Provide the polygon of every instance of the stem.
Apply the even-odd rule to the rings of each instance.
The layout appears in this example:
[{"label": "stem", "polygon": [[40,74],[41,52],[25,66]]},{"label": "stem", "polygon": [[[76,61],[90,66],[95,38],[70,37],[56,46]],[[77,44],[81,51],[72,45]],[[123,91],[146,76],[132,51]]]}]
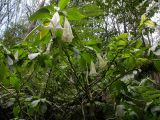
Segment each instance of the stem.
[{"label": "stem", "polygon": [[[73,72],[75,77],[77,80],[76,79],[75,83],[78,82],[82,88],[82,89],[85,93],[86,90],[85,89],[79,80],[79,79],[76,73],[77,73],[72,63],[69,55],[67,51],[63,48],[62,49],[67,57],[68,61]],[[78,88],[77,84],[76,87]],[[80,89],[80,88],[79,87],[79,89]]]},{"label": "stem", "polygon": [[5,90],[11,95],[13,95],[13,93],[11,93],[0,81],[0,86]]},{"label": "stem", "polygon": [[50,81],[51,74],[53,70],[53,65],[51,69],[50,69],[48,78],[46,82],[46,85],[44,91],[43,96],[45,96],[47,90],[49,79]]},{"label": "stem", "polygon": [[19,99],[19,93],[16,89],[17,96],[16,94],[16,99],[19,107],[20,109],[20,115],[24,116],[22,115],[23,113],[26,114],[29,118],[31,120],[33,120],[29,114],[23,110]]},{"label": "stem", "polygon": [[81,107],[83,118],[83,120],[85,120],[85,115],[83,103],[82,101]]},{"label": "stem", "polygon": [[36,65],[34,69],[27,79],[26,78],[26,82],[25,80],[24,82],[20,87],[20,91],[24,86],[32,77],[35,72],[38,65]]}]

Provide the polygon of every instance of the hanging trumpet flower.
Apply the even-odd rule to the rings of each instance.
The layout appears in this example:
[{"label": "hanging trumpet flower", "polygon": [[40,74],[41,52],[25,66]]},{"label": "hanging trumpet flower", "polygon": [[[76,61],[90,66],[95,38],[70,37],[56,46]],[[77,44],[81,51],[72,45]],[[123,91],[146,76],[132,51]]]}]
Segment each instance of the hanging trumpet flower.
[{"label": "hanging trumpet flower", "polygon": [[44,27],[55,31],[57,29],[61,29],[62,28],[60,24],[60,17],[57,11],[53,16],[48,26]]},{"label": "hanging trumpet flower", "polygon": [[41,54],[39,53],[32,53],[28,55],[28,58],[31,60],[35,59],[37,57],[39,57],[37,56]]},{"label": "hanging trumpet flower", "polygon": [[48,44],[47,46],[47,50],[46,48],[45,54],[49,54],[50,52],[53,41],[52,39],[51,39]]},{"label": "hanging trumpet flower", "polygon": [[63,41],[66,42],[72,42],[72,40],[74,37],[72,33],[72,31],[69,21],[68,22],[67,18],[65,18],[64,25],[63,33],[62,38]]},{"label": "hanging trumpet flower", "polygon": [[102,58],[100,54],[101,53],[97,53],[98,63],[99,61],[99,67],[102,68],[106,67],[107,63],[107,61]]},{"label": "hanging trumpet flower", "polygon": [[92,60],[90,66],[90,71],[89,75],[92,76],[96,76],[97,74],[96,70],[95,65]]},{"label": "hanging trumpet flower", "polygon": [[18,61],[18,55],[19,57],[18,53],[18,49],[14,55],[15,60]]}]

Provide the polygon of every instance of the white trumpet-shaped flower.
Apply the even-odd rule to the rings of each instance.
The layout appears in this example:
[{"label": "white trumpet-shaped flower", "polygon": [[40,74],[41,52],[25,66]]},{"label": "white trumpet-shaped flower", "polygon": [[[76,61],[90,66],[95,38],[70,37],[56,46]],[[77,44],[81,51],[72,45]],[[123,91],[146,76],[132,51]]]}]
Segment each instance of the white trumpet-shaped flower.
[{"label": "white trumpet-shaped flower", "polygon": [[97,53],[98,63],[99,61],[99,67],[102,68],[106,67],[107,63],[107,61],[102,58],[100,54],[101,53]]},{"label": "white trumpet-shaped flower", "polygon": [[96,76],[97,74],[96,70],[95,65],[92,60],[90,66],[90,71],[89,75],[92,76]]},{"label": "white trumpet-shaped flower", "polygon": [[51,39],[48,44],[47,47],[45,54],[49,54],[50,52],[53,41],[52,39]]},{"label": "white trumpet-shaped flower", "polygon": [[19,57],[18,53],[19,54],[17,50],[16,53],[14,55],[15,60],[18,61],[18,55]]},{"label": "white trumpet-shaped flower", "polygon": [[28,55],[28,58],[31,60],[35,59],[40,53],[32,53]]},{"label": "white trumpet-shaped flower", "polygon": [[9,57],[11,56],[7,56],[7,62],[9,66],[13,65],[13,60]]},{"label": "white trumpet-shaped flower", "polygon": [[54,30],[59,29],[61,29],[62,28],[60,24],[60,17],[57,11],[53,16],[48,26],[44,27],[46,28]]},{"label": "white trumpet-shaped flower", "polygon": [[63,41],[66,42],[72,42],[72,40],[74,37],[72,33],[71,25],[70,24],[68,20],[66,19],[68,18],[65,18],[64,25],[63,33],[62,38]]}]

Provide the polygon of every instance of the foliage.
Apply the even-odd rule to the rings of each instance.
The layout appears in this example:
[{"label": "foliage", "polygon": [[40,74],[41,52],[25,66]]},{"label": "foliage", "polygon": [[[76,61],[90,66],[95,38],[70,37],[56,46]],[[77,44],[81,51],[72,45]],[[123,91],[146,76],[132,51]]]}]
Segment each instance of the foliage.
[{"label": "foliage", "polygon": [[[147,1],[142,4],[146,4],[140,9],[140,13],[136,16],[137,20],[135,21],[128,15],[131,8],[127,6],[130,1],[125,0],[121,7],[118,0],[110,0],[108,3],[96,1],[91,1],[79,2],[80,6],[77,6],[69,0],[60,0],[59,4],[55,5],[54,3],[41,8],[30,16],[29,20],[38,22],[35,27],[23,40],[22,37],[25,33],[25,26],[20,26],[12,27],[5,32],[4,40],[0,45],[0,95],[1,99],[0,103],[3,109],[7,109],[9,117],[8,119],[29,119],[33,120],[54,119],[58,120],[67,119],[101,120],[106,119],[122,119],[126,120],[135,119],[155,120],[159,118],[159,106],[160,92],[158,89],[159,84],[156,80],[152,80],[151,76],[154,72],[158,73],[159,58],[155,53],[150,50],[150,46],[144,45],[143,36],[143,30],[147,28],[153,31],[156,26],[150,19],[150,15],[147,16],[143,13],[149,4]],[[119,17],[115,17],[120,25],[123,22],[124,28],[123,32],[115,33],[115,30],[104,29],[104,25],[105,17],[110,14]],[[130,34],[127,28],[126,23],[132,24],[133,20],[135,24]],[[144,68],[150,64],[152,68],[151,71],[145,73]],[[132,5],[135,6],[139,5],[142,1],[137,2],[133,2]],[[111,5],[107,14],[104,10]],[[138,80],[136,76],[140,73],[142,77],[138,76]],[[4,115],[3,119],[8,117]]]}]

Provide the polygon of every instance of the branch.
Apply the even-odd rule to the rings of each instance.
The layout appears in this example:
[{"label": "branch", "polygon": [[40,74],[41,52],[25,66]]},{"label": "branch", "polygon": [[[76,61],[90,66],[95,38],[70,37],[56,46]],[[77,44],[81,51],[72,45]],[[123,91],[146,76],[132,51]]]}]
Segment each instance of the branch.
[{"label": "branch", "polygon": [[[83,86],[79,80],[79,79],[76,73],[77,73],[70,59],[70,57],[67,51],[63,48],[62,49],[67,57],[68,61],[73,72],[75,77],[76,77],[77,80],[75,81],[79,83],[82,88],[83,91],[86,92],[85,88]],[[79,87],[77,86],[76,86],[77,88]]]}]

